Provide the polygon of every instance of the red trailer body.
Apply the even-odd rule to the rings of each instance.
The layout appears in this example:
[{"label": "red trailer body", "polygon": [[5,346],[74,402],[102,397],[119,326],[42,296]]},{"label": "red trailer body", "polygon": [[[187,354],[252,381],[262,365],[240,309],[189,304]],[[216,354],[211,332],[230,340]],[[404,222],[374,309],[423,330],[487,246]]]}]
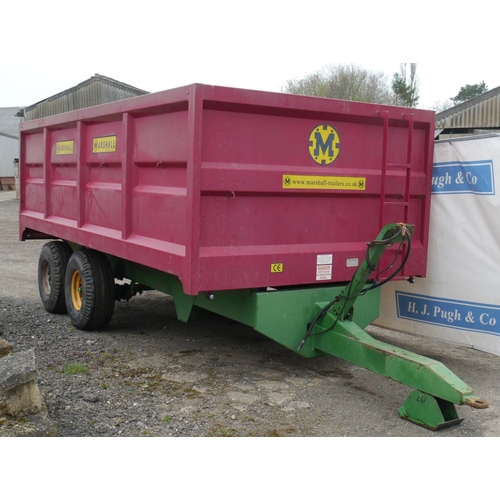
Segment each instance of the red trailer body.
[{"label": "red trailer body", "polygon": [[60,239],[43,245],[38,264],[38,285],[43,305],[49,313],[67,313],[74,326],[82,330],[99,330],[111,320],[116,300],[127,299],[148,288],[172,295],[179,320],[188,321],[194,311],[209,310],[243,323],[308,358],[330,354],[415,388],[399,411],[401,417],[434,430],[460,423],[454,404],[486,408],[487,402],[475,397],[471,389],[442,364],[370,337],[364,329],[379,315],[380,286],[394,277],[425,276],[426,266],[433,153],[434,113],[428,111],[199,85],[190,86],[45,118],[21,124],[20,193],[20,239],[39,238]]},{"label": "red trailer body", "polygon": [[[22,123],[21,127],[20,190],[20,239],[55,237],[178,276],[187,295],[223,290],[329,284],[350,281],[355,268],[365,257],[366,245],[387,222],[403,222],[415,225],[411,257],[401,275],[425,276],[433,151],[434,112],[378,105],[194,84],[184,87]],[[389,264],[395,253],[385,258]]]}]

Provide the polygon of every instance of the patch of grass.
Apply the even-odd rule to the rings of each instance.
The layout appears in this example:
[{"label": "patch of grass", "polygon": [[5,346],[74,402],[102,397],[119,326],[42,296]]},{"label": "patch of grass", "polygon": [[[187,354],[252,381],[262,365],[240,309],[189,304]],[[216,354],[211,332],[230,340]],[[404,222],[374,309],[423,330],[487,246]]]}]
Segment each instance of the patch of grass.
[{"label": "patch of grass", "polygon": [[109,388],[109,385],[108,385],[104,383],[102,384],[101,385],[101,389],[106,390]]},{"label": "patch of grass", "polygon": [[87,373],[88,369],[86,365],[80,364],[75,364],[71,363],[66,365],[63,368],[63,373],[66,375],[80,374]]},{"label": "patch of grass", "polygon": [[169,416],[165,416],[163,420],[163,421],[167,423],[171,421],[172,419],[173,418]]},{"label": "patch of grass", "polygon": [[105,352],[101,352],[98,356],[96,360],[96,363],[100,366],[102,367],[106,365],[106,362],[112,358],[112,355],[109,353]]}]

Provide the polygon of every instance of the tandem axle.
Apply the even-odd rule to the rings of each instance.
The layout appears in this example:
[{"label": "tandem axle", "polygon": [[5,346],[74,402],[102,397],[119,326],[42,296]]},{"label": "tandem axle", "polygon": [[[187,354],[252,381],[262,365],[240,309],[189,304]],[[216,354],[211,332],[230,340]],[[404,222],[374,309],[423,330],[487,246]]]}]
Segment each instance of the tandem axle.
[{"label": "tandem axle", "polygon": [[[61,242],[49,242],[42,250],[39,267],[39,286],[42,299],[48,312],[62,312],[65,307],[75,327],[85,330],[100,329],[111,320],[115,300],[127,299],[147,289],[155,289],[173,296],[178,318],[187,322],[197,307],[214,312],[249,326],[270,338],[307,358],[332,355],[409,386],[415,389],[398,412],[402,418],[432,430],[436,430],[461,423],[454,405],[466,405],[479,409],[489,407],[487,402],[474,396],[472,389],[440,363],[374,339],[363,330],[378,317],[379,311],[379,288],[399,273],[404,266],[410,252],[412,228],[404,224],[389,224],[383,228],[376,240],[369,243],[365,259],[347,285],[303,288],[223,291],[189,296],[183,292],[182,285],[177,277],[128,261]],[[368,281],[386,248],[395,245],[406,246],[406,254],[400,266],[391,276],[379,283]],[[114,282],[125,277],[129,278],[127,284],[121,285]]]}]

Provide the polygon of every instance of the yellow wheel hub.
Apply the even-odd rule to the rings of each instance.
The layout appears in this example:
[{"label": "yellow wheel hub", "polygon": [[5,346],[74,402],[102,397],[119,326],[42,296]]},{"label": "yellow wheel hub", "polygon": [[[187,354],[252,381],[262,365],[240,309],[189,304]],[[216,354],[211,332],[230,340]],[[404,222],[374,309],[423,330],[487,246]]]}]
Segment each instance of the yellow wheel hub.
[{"label": "yellow wheel hub", "polygon": [[73,306],[77,311],[81,310],[82,304],[82,279],[81,275],[78,271],[74,271],[71,281],[71,297]]}]

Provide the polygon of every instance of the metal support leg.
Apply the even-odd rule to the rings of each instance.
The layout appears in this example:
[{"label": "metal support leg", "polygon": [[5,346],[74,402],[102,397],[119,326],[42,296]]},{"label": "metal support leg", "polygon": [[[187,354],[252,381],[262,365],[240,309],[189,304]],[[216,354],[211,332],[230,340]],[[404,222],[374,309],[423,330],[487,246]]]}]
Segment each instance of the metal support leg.
[{"label": "metal support leg", "polygon": [[[410,352],[374,339],[354,323],[349,321],[337,322],[331,331],[324,324],[333,323],[336,319],[331,315],[318,323],[312,337],[316,349],[340,358],[418,390],[413,392],[399,411],[403,418],[433,430],[460,423],[453,404],[466,405],[476,408],[485,408],[489,405],[485,401],[475,397],[472,389],[440,362]],[[324,304],[317,304],[319,311]]]}]

